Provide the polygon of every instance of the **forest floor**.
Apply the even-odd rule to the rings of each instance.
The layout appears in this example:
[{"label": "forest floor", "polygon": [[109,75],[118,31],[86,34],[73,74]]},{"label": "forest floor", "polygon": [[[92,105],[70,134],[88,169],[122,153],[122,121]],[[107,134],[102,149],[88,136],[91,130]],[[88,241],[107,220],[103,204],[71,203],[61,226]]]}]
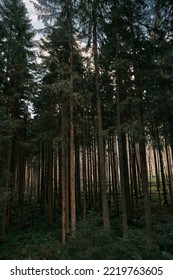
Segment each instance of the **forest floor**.
[{"label": "forest floor", "polygon": [[[173,216],[162,212],[157,213],[153,215],[153,249],[149,251],[147,243],[144,218],[137,218],[132,219],[129,228],[128,238],[122,238],[122,226],[121,217],[117,217],[114,213],[111,213],[111,229],[103,229],[102,224],[102,216],[92,211],[88,211],[87,220],[85,224],[80,217],[78,221],[77,237],[74,241],[69,235],[65,246],[61,246],[61,223],[60,219],[50,228],[47,224],[47,215],[45,214],[40,217],[39,208],[38,211],[34,218],[33,224],[21,223],[14,222],[14,225],[9,227],[5,242],[0,243],[0,260],[47,260],[66,259],[70,260],[74,259],[78,260],[91,259],[110,259],[124,260],[157,259],[172,260],[173,258]],[[25,215],[25,219],[28,220],[30,214]],[[28,213],[32,213],[32,211],[28,211]]]}]

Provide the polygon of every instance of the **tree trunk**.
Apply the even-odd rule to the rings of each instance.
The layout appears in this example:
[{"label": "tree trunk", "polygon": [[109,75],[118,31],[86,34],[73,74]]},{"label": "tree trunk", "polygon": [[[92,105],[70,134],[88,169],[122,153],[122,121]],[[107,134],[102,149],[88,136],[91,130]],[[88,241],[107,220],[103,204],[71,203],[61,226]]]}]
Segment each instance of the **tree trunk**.
[{"label": "tree trunk", "polygon": [[139,145],[140,153],[141,173],[142,181],[142,187],[144,198],[144,206],[145,214],[146,230],[149,244],[149,248],[152,244],[152,230],[151,215],[151,211],[149,194],[148,185],[148,176],[146,158],[146,153],[145,142],[144,138],[140,141]]},{"label": "tree trunk", "polygon": [[159,199],[159,206],[161,210],[161,201],[160,186],[160,179],[158,169],[157,161],[156,154],[156,150],[154,146],[153,148],[154,162],[155,166],[155,170],[156,180],[157,188]]},{"label": "tree trunk", "polygon": [[75,150],[74,139],[74,115],[73,117],[74,111],[73,89],[73,21],[72,23],[73,17],[73,5],[71,0],[69,0],[69,24],[70,52],[70,180],[71,200],[71,227],[72,237],[76,239],[76,198],[75,179],[75,153],[74,148]]},{"label": "tree trunk", "polygon": [[62,97],[62,103],[61,122],[61,139],[62,137],[61,146],[61,185],[62,203],[62,243],[64,246],[66,239],[66,210],[67,212],[66,205],[67,207],[66,202],[66,156],[67,150],[66,131],[66,103],[67,101],[66,94],[67,93],[63,92]]},{"label": "tree trunk", "polygon": [[99,82],[100,76],[99,72],[98,53],[97,30],[97,17],[96,12],[97,8],[95,0],[93,4],[93,9],[92,13],[93,17],[93,44],[94,64],[95,75],[96,87],[96,99],[97,119],[98,140],[98,150],[99,170],[100,183],[101,191],[102,205],[103,219],[103,223],[104,227],[110,226],[109,225],[109,211],[108,206],[107,191],[106,176],[105,172],[104,151],[103,139],[102,118],[101,108],[100,93],[100,80]]}]

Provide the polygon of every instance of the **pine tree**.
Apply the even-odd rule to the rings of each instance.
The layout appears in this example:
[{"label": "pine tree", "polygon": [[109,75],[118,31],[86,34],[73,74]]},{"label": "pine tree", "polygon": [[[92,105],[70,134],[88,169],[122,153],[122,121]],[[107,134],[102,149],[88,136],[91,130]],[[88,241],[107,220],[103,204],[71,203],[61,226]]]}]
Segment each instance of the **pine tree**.
[{"label": "pine tree", "polygon": [[[28,103],[30,99],[31,89],[32,73],[34,62],[33,40],[34,34],[30,21],[28,17],[26,8],[21,0],[6,0],[0,2],[0,16],[1,36],[0,51],[1,57],[0,61],[3,61],[1,75],[1,99],[5,126],[2,127],[1,132],[1,142],[2,150],[1,159],[3,163],[3,187],[6,192],[11,191],[10,201],[12,198],[12,192],[17,191],[19,199],[19,203],[22,203],[24,192],[24,181],[25,159],[24,143],[26,139],[26,134],[28,115]],[[7,204],[7,195],[4,204],[4,225],[3,236],[5,233],[5,215],[9,202],[9,198]],[[16,186],[14,186],[14,182],[18,182]]]},{"label": "pine tree", "polygon": [[[60,137],[61,171],[61,175],[60,182],[61,188],[60,192],[62,195],[62,242],[65,243],[66,235],[69,231],[69,212],[71,215],[71,232],[73,237],[75,238],[76,232],[76,184],[75,147],[75,113],[77,105],[77,98],[79,90],[78,82],[81,78],[77,71],[82,71],[82,65],[80,61],[78,47],[74,38],[73,21],[73,4],[70,0],[65,3],[56,3],[59,8],[59,12],[55,13],[54,20],[54,25],[48,27],[45,31],[46,37],[45,41],[44,38],[40,46],[42,51],[47,53],[46,57],[42,57],[43,63],[39,66],[43,69],[47,69],[44,74],[42,89],[39,96],[42,100],[46,91],[49,90],[50,97],[54,91],[55,99],[54,106],[58,108],[59,112],[58,116],[60,120],[59,125],[61,129],[61,133],[53,137]],[[48,121],[47,114],[50,110],[49,108],[45,116],[45,108],[43,113]],[[51,131],[58,131],[58,127],[54,126]],[[46,105],[48,102],[48,96],[46,93],[45,100]],[[48,138],[50,135],[50,127],[48,124],[49,129]],[[39,12],[39,4],[37,7]],[[51,121],[49,117],[49,123]],[[70,210],[69,207],[69,202],[70,204]],[[56,114],[54,116],[55,119]]]},{"label": "pine tree", "polygon": [[88,43],[88,47],[92,49],[93,60],[95,80],[95,98],[96,102],[97,124],[97,130],[98,152],[98,158],[99,178],[99,182],[101,194],[102,205],[103,219],[103,223],[105,227],[109,225],[110,221],[109,220],[109,214],[107,194],[107,186],[105,166],[105,156],[103,136],[103,121],[101,101],[100,75],[99,51],[99,46],[100,32],[101,27],[100,22],[102,22],[104,7],[104,2],[95,0],[93,1],[80,1],[78,4],[80,23],[81,21],[81,31]]}]

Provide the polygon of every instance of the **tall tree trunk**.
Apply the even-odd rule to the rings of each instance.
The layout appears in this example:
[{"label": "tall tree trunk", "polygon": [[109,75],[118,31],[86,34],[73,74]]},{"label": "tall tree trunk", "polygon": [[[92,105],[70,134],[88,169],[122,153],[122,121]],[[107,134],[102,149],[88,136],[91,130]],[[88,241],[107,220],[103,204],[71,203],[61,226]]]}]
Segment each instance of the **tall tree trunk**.
[{"label": "tall tree trunk", "polygon": [[10,170],[11,160],[11,143],[9,140],[9,143],[5,144],[4,147],[4,152],[3,150],[4,156],[4,160],[6,156],[6,163],[4,163],[3,179],[2,184],[3,182],[4,194],[3,206],[2,221],[2,238],[3,242],[5,240],[6,232],[6,226],[7,218],[6,213],[7,215],[8,200],[8,196],[11,174]]},{"label": "tall tree trunk", "polygon": [[[142,187],[144,198],[144,205],[145,215],[146,229],[149,245],[150,248],[152,245],[152,229],[151,214],[151,210],[149,194],[148,183],[148,176],[146,158],[146,152],[145,141],[145,137],[143,133],[143,136],[139,144],[140,155],[141,171],[142,183]],[[143,127],[143,124],[141,124],[141,127]]]},{"label": "tall tree trunk", "polygon": [[50,227],[53,225],[53,208],[54,210],[53,203],[53,139],[51,139],[48,144],[49,161],[48,162],[48,223]]},{"label": "tall tree trunk", "polygon": [[128,221],[127,213],[126,194],[125,181],[124,162],[123,153],[122,136],[121,125],[120,114],[120,110],[119,91],[119,86],[117,82],[117,116],[118,134],[118,145],[119,157],[120,175],[121,193],[121,197],[122,213],[123,231],[123,236],[126,237],[127,237],[128,233],[128,224],[127,219]]},{"label": "tall tree trunk", "polygon": [[159,206],[161,210],[161,201],[160,186],[160,178],[158,170],[157,160],[156,155],[156,151],[155,147],[153,147],[153,151],[154,159],[155,169],[156,181],[158,194],[159,200]]},{"label": "tall tree trunk", "polygon": [[109,212],[107,195],[107,191],[106,176],[105,172],[104,151],[103,139],[102,118],[101,108],[100,91],[100,76],[99,71],[98,52],[97,31],[97,5],[95,0],[93,2],[93,9],[92,13],[93,19],[93,44],[94,64],[95,75],[96,85],[96,98],[97,118],[98,139],[98,150],[99,156],[98,154],[99,166],[99,172],[100,182],[101,192],[102,204],[103,220],[103,224],[105,227],[110,225],[109,216]]},{"label": "tall tree trunk", "polygon": [[135,34],[133,21],[132,14],[131,0],[128,0],[128,7],[130,27],[131,32],[132,36],[133,46],[132,45],[133,51],[133,55],[132,60],[133,58],[134,78],[136,91],[136,95],[140,100],[140,104],[138,109],[139,121],[140,132],[139,133],[139,145],[140,159],[141,173],[142,189],[144,197],[144,209],[145,213],[146,231],[148,239],[149,250],[152,246],[152,229],[151,214],[151,210],[149,192],[148,187],[149,189],[148,178],[148,174],[146,158],[145,135],[145,129],[143,117],[143,98],[142,91],[140,87],[140,79],[138,71],[137,62],[137,54],[136,50],[135,41],[136,34]]},{"label": "tall tree trunk", "polygon": [[75,179],[75,153],[74,148],[75,150],[74,139],[74,115],[73,117],[74,112],[74,108],[73,91],[73,21],[73,7],[72,0],[69,0],[69,24],[70,52],[70,180],[71,200],[71,225],[72,237],[76,239],[76,198]]},{"label": "tall tree trunk", "polygon": [[135,144],[134,140],[131,140],[131,145],[132,161],[132,177],[134,189],[135,196],[136,206],[137,212],[137,216],[139,216],[139,207],[138,192],[137,181],[136,166],[136,157]]},{"label": "tall tree trunk", "polygon": [[[115,146],[113,134],[111,137],[111,157],[112,173],[112,181],[113,187],[112,185],[113,191],[113,197],[114,205],[117,215],[119,215],[119,204],[118,189],[118,185],[119,185],[118,181],[119,181],[118,179],[117,164],[118,166],[117,162],[118,162],[117,158],[117,154],[115,153],[115,149],[114,144]],[[115,140],[116,142],[116,139]]]},{"label": "tall tree trunk", "polygon": [[41,196],[40,205],[43,212],[44,212],[45,202],[45,141],[43,141],[41,145]]},{"label": "tall tree trunk", "polygon": [[123,159],[124,173],[125,188],[126,198],[127,217],[128,220],[130,220],[131,216],[131,208],[130,191],[129,180],[128,163],[129,165],[128,160],[127,150],[126,135],[124,131],[122,134],[123,156]]},{"label": "tall tree trunk", "polygon": [[81,193],[80,176],[80,150],[79,133],[79,123],[78,121],[76,134],[75,141],[75,174],[76,190],[76,208],[79,212],[81,208]]},{"label": "tall tree trunk", "polygon": [[162,179],[163,193],[164,205],[168,205],[168,199],[167,195],[166,182],[165,178],[164,169],[163,157],[161,149],[159,134],[158,127],[156,130],[156,134],[158,147],[159,157],[160,163],[161,179]]},{"label": "tall tree trunk", "polygon": [[57,214],[56,216],[57,207],[57,203],[58,187],[58,180],[57,176],[58,178],[57,165],[57,159],[58,161],[57,157],[58,159],[57,154],[58,154],[56,150],[55,149],[54,156],[54,222],[56,222]]},{"label": "tall tree trunk", "polygon": [[86,153],[85,136],[85,125],[83,125],[83,139],[82,156],[82,172],[83,188],[83,219],[85,223],[86,221],[86,216],[87,204],[86,206],[87,202],[87,188],[86,171]]},{"label": "tall tree trunk", "polygon": [[[116,72],[116,102],[117,116],[118,136],[118,146],[119,158],[120,174],[121,194],[122,215],[123,229],[123,235],[125,238],[128,234],[128,226],[127,203],[127,199],[126,195],[127,195],[126,191],[125,180],[125,173],[124,162],[123,143],[123,138],[122,123],[121,119],[120,102],[120,88],[121,82],[120,75],[120,71],[119,67],[117,67]],[[116,35],[116,56],[117,66],[119,63],[119,43],[118,32]],[[116,23],[117,25],[118,28],[118,18]]]},{"label": "tall tree trunk", "polygon": [[168,174],[169,190],[170,195],[171,209],[173,215],[173,200],[172,185],[172,181],[171,177],[172,177],[170,165],[170,158],[168,144],[166,138],[165,141],[165,149],[166,153],[167,169]]},{"label": "tall tree trunk", "polygon": [[66,113],[67,99],[66,94],[67,93],[63,92],[62,97],[62,104],[61,123],[61,139],[62,137],[61,146],[61,185],[62,203],[62,243],[64,246],[66,239],[66,214],[67,210],[66,207],[68,207],[66,201],[66,194],[67,190],[66,185],[66,161],[67,155],[66,157],[67,151],[67,145],[66,132],[67,126]]}]

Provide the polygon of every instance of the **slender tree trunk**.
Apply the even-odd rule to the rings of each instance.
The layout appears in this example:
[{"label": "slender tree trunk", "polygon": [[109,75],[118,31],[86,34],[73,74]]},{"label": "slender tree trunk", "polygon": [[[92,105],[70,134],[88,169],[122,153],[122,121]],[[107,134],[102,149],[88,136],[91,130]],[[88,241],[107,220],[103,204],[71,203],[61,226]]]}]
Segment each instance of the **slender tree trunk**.
[{"label": "slender tree trunk", "polygon": [[72,237],[76,239],[76,198],[75,179],[75,157],[74,132],[74,115],[73,117],[74,112],[74,108],[73,91],[73,21],[72,23],[73,17],[73,7],[72,0],[69,0],[69,23],[70,49],[70,180],[71,200],[71,225]]},{"label": "slender tree trunk", "polygon": [[[119,158],[120,174],[121,192],[121,198],[122,212],[123,230],[123,236],[126,237],[127,237],[128,233],[128,225],[127,218],[128,220],[127,213],[126,195],[125,182],[124,164],[123,157],[123,150],[122,139],[122,135],[121,131],[119,131],[118,134],[118,142]],[[119,130],[122,130],[121,129],[120,112],[120,108],[119,95],[118,84],[117,87],[117,122]]]},{"label": "slender tree trunk", "polygon": [[45,143],[44,141],[41,145],[41,200],[40,202],[42,210],[44,213],[45,199]]},{"label": "slender tree trunk", "polygon": [[[122,217],[123,227],[123,236],[126,237],[127,237],[128,233],[128,226],[127,205],[127,199],[126,195],[127,195],[126,191],[125,180],[125,175],[123,151],[123,139],[122,124],[121,120],[120,103],[120,83],[121,85],[120,76],[120,71],[119,67],[117,67],[116,74],[116,100],[117,116],[118,136],[118,146],[119,158],[120,174],[121,194]],[[119,61],[119,43],[118,34],[116,34],[116,55],[117,65]],[[118,19],[117,21],[117,27],[118,25]]]},{"label": "slender tree trunk", "polygon": [[151,210],[149,194],[148,185],[148,176],[146,158],[146,152],[144,136],[143,135],[143,140],[142,138],[139,145],[140,153],[141,172],[142,182],[142,187],[144,198],[144,205],[145,215],[146,229],[149,245],[149,247],[152,246],[152,229],[151,214]]},{"label": "slender tree trunk", "polygon": [[74,147],[74,132],[73,115],[73,106],[74,105],[70,104],[70,178],[71,196],[71,223],[72,237],[75,238],[76,238],[76,201],[75,184],[75,164]]},{"label": "slender tree trunk", "polygon": [[99,72],[98,53],[97,30],[97,17],[96,13],[97,9],[96,1],[94,1],[93,4],[93,47],[94,61],[94,65],[96,84],[96,98],[97,118],[98,139],[98,150],[99,156],[98,154],[99,166],[100,185],[101,189],[102,206],[103,218],[103,224],[105,227],[109,226],[109,212],[107,195],[107,191],[106,176],[105,172],[104,151],[103,139],[102,118],[101,108],[100,91],[100,76]]},{"label": "slender tree trunk", "polygon": [[[113,134],[111,137],[111,161],[112,169],[112,173],[113,195],[114,205],[117,215],[119,215],[119,205],[118,188],[118,179],[117,164],[118,160],[117,159],[117,155],[115,154],[114,139]],[[116,159],[115,157],[116,155]]]},{"label": "slender tree trunk", "polygon": [[170,197],[171,205],[171,209],[173,215],[173,200],[172,185],[172,181],[171,176],[172,178],[171,173],[170,162],[170,158],[169,153],[167,140],[165,138],[165,147],[166,155],[167,167],[168,175],[169,189]]},{"label": "slender tree trunk", "polygon": [[140,99],[141,103],[138,110],[139,118],[140,135],[139,136],[139,145],[140,159],[141,173],[142,189],[144,197],[144,209],[145,213],[146,231],[148,239],[149,250],[151,249],[152,245],[152,230],[151,211],[150,200],[148,186],[149,188],[148,179],[148,174],[146,158],[145,135],[145,128],[143,118],[143,98],[142,91],[140,87],[140,79],[138,71],[137,62],[137,58],[135,42],[135,33],[133,23],[132,14],[131,1],[129,0],[128,3],[129,19],[130,23],[130,27],[132,35],[133,45],[133,58],[134,76],[135,80],[136,94]]},{"label": "slender tree trunk", "polygon": [[86,218],[87,200],[86,194],[87,192],[87,188],[86,173],[86,153],[85,138],[85,127],[84,129],[83,136],[83,140],[82,155],[82,171],[83,177],[82,175],[83,181],[83,218],[84,222],[86,222]]},{"label": "slender tree trunk", "polygon": [[6,163],[4,163],[3,181],[4,190],[5,196],[4,194],[3,207],[2,224],[2,238],[3,242],[5,240],[6,232],[6,228],[7,216],[6,216],[8,204],[8,198],[7,200],[8,195],[10,180],[11,174],[10,170],[11,158],[11,142],[9,142],[9,143],[5,145],[4,153],[4,157],[6,157]]},{"label": "slender tree trunk", "polygon": [[162,153],[160,143],[160,141],[158,129],[156,130],[157,138],[158,148],[159,156],[160,164],[161,176],[163,189],[163,193],[164,205],[168,205],[168,199],[167,194],[166,183],[164,171],[164,166]]},{"label": "slender tree trunk", "polygon": [[98,209],[98,192],[97,188],[98,182],[97,169],[96,154],[97,149],[96,144],[95,135],[92,143],[92,154],[93,170],[93,187],[94,191],[93,189],[94,195],[93,193],[94,197],[94,201],[95,209]]},{"label": "slender tree trunk", "polygon": [[138,192],[137,180],[136,167],[136,158],[135,153],[136,155],[135,148],[135,143],[133,140],[131,144],[132,160],[132,177],[134,189],[135,196],[136,206],[137,212],[137,216],[139,216],[139,207]]},{"label": "slender tree trunk", "polygon": [[62,203],[62,243],[64,246],[66,239],[66,213],[67,211],[66,206],[67,208],[66,199],[66,158],[67,149],[66,132],[66,125],[67,127],[66,118],[66,103],[67,101],[66,94],[67,93],[63,92],[62,97],[62,105],[61,124],[61,133],[62,137],[61,148],[61,185]]},{"label": "slender tree trunk", "polygon": [[128,166],[129,162],[128,164],[127,147],[126,139],[126,135],[123,131],[122,136],[123,153],[123,158],[124,174],[124,181],[125,185],[126,201],[127,215],[127,219],[130,220],[131,216],[131,205],[130,194],[129,177]]},{"label": "slender tree trunk", "polygon": [[58,180],[57,176],[58,178],[57,165],[58,167],[57,162],[57,152],[55,149],[54,156],[54,222],[56,222],[57,214],[56,216],[57,207],[57,203],[58,187]]},{"label": "slender tree trunk", "polygon": [[49,142],[48,153],[49,153],[48,170],[48,223],[50,227],[53,225],[53,208],[54,210],[53,203],[53,140],[52,138]]},{"label": "slender tree trunk", "polygon": [[80,176],[80,152],[79,135],[79,122],[77,125],[77,130],[75,140],[75,174],[76,190],[76,208],[79,212],[81,208],[81,193]]},{"label": "slender tree trunk", "polygon": [[159,200],[159,206],[161,210],[161,201],[160,186],[160,179],[158,171],[158,168],[156,155],[156,151],[155,147],[153,147],[153,151],[154,159],[155,169],[156,181],[158,194]]}]

